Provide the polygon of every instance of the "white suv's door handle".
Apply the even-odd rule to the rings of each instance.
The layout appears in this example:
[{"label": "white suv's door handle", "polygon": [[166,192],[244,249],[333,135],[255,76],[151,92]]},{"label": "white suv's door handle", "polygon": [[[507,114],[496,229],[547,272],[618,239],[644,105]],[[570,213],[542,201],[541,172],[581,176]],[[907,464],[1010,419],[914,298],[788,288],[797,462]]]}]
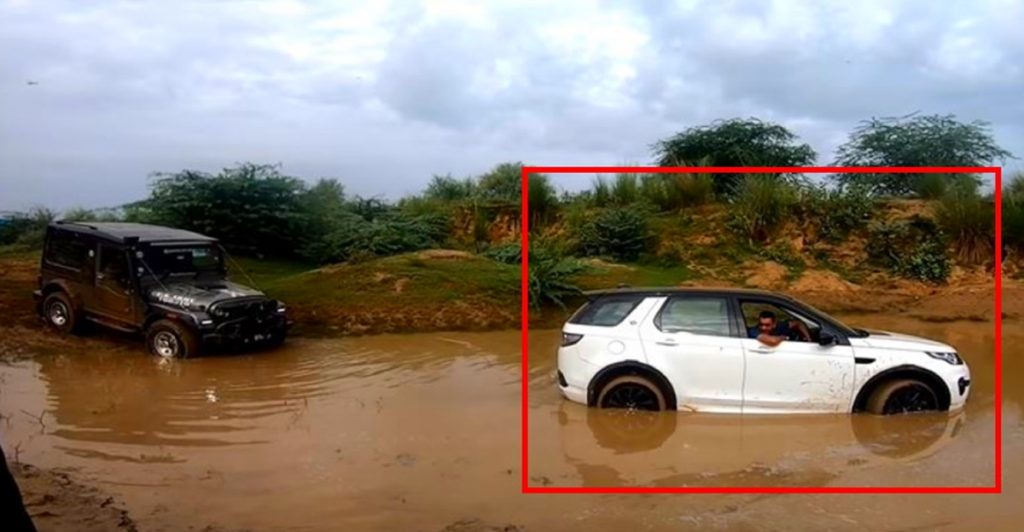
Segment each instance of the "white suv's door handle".
[{"label": "white suv's door handle", "polygon": [[658,345],[667,346],[675,346],[679,345],[677,341],[673,339],[666,339],[666,340],[654,342]]},{"label": "white suv's door handle", "polygon": [[755,352],[765,354],[769,354],[773,352],[774,350],[770,348],[764,347],[759,347],[761,346],[751,349]]}]

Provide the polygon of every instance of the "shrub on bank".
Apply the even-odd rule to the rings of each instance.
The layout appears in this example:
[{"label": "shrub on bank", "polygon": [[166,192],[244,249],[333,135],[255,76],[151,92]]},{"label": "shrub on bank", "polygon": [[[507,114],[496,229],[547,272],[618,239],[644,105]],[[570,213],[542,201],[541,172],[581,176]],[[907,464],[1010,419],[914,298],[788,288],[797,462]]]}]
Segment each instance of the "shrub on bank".
[{"label": "shrub on bank", "polygon": [[622,261],[634,261],[646,250],[649,237],[647,214],[638,208],[611,208],[603,210],[585,220],[577,229],[577,237],[581,254],[589,256],[609,256]]},{"label": "shrub on bank", "polygon": [[730,206],[728,226],[742,236],[753,242],[767,242],[775,231],[792,211],[798,200],[797,190],[795,186],[770,175],[753,174],[747,176],[739,183],[736,193],[730,200]]},{"label": "shrub on bank", "polygon": [[949,190],[934,208],[938,226],[951,238],[953,249],[959,261],[966,264],[981,264],[987,261],[993,256],[994,236],[994,209],[992,203],[980,197],[976,191],[966,188]]},{"label": "shrub on bank", "polygon": [[[566,299],[582,292],[575,283],[576,277],[587,270],[586,265],[577,259],[564,256],[556,250],[543,243],[530,246],[529,254],[528,299],[531,307],[538,309],[545,303],[552,303],[564,308]],[[522,260],[522,249],[520,244],[516,243],[493,247],[482,254],[487,257],[504,264],[520,264]]]},{"label": "shrub on bank", "polygon": [[688,207],[698,206],[709,203],[714,200],[714,182],[711,174],[699,174],[681,173],[679,174],[654,174],[644,175],[640,180],[640,191],[642,198],[662,212],[676,211]]},{"label": "shrub on bank", "polygon": [[867,189],[855,186],[830,189],[817,186],[808,186],[801,189],[797,210],[801,223],[816,226],[819,239],[835,243],[843,240],[852,232],[865,226],[877,208],[877,203]]},{"label": "shrub on bank", "polygon": [[948,278],[951,268],[951,263],[947,254],[948,246],[944,235],[935,223],[923,217],[917,216],[906,221],[880,223],[871,228],[867,249],[871,261],[890,270],[894,274],[907,278],[933,282],[942,282]]},{"label": "shrub on bank", "polygon": [[1024,254],[1024,173],[1018,173],[1011,179],[1003,192],[1002,203],[1002,236],[1005,248]]}]

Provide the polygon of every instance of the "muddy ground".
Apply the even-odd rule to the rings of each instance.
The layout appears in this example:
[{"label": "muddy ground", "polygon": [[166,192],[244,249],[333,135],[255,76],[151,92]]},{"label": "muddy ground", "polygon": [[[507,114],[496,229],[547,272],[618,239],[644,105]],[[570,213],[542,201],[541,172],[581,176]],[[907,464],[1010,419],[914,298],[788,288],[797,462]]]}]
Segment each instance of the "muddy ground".
[{"label": "muddy ground", "polygon": [[[828,496],[716,495],[707,496],[521,495],[519,332],[409,334],[345,338],[296,338],[279,351],[168,362],[148,358],[135,338],[103,331],[76,338],[58,338],[42,328],[29,306],[34,264],[0,260],[0,438],[40,530],[380,530],[588,530],[618,527],[646,530],[713,529],[762,530],[801,529],[1016,529],[1024,510],[1016,503],[1024,494],[1024,426],[1021,422],[1024,382],[1023,290],[1020,281],[1005,281],[1002,315],[1004,319],[1003,469],[1006,483],[1003,495]],[[664,414],[637,424],[562,401],[553,386],[555,330],[536,330],[530,337],[530,486],[654,485],[985,486],[994,482],[994,338],[991,281],[981,275],[963,275],[944,288],[887,280],[852,287],[828,276],[797,282],[793,294],[858,326],[892,329],[944,340],[960,347],[974,371],[975,389],[965,413],[883,421],[865,416],[752,417]],[[773,289],[783,279],[761,268],[746,283]],[[538,325],[561,318],[548,312]]]},{"label": "muddy ground", "polygon": [[[824,529],[843,530],[1015,529],[1024,512],[1017,502],[1024,493],[1024,426],[1021,422],[1024,335],[1012,318],[1004,326],[1006,353],[1003,410],[1005,494],[999,495],[661,495],[521,495],[520,360],[518,332],[416,334],[332,339],[297,338],[277,352],[162,362],[145,356],[133,341],[107,335],[45,343],[48,348],[0,366],[0,437],[11,458],[53,472],[94,491],[94,498],[64,507],[56,495],[38,521],[42,530],[82,530],[89,521],[126,516],[138,530],[598,530],[616,527],[643,530],[730,529],[741,530]],[[641,425],[562,401],[553,386],[555,330],[534,331],[530,339],[528,484],[535,486],[655,485],[986,486],[994,481],[993,323],[973,320],[928,321],[899,314],[842,314],[853,325],[901,330],[957,344],[974,371],[975,390],[963,414],[880,420],[869,416],[756,417],[662,414]],[[29,484],[28,499],[45,497],[50,487]],[[18,333],[26,346],[35,330],[30,327]]]}]

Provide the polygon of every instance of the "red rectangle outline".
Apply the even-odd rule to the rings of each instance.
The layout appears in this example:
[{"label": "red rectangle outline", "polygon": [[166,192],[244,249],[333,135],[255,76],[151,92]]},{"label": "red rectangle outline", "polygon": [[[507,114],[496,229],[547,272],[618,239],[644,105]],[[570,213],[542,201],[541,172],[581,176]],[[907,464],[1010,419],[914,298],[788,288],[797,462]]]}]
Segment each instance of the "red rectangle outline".
[{"label": "red rectangle outline", "polygon": [[[521,493],[990,493],[1002,493],[1002,301],[1001,264],[1002,230],[1001,217],[1002,167],[626,167],[604,166],[537,166],[522,168],[521,227],[522,260],[521,269],[521,299],[522,399],[521,426],[522,432]],[[534,487],[529,485],[528,454],[528,323],[529,319],[528,294],[529,232],[528,199],[528,181],[531,173],[791,173],[959,173],[992,174],[994,178],[995,257],[994,280],[994,361],[995,385],[994,394],[995,482],[994,486],[912,487],[861,487],[855,486],[781,487]]]}]

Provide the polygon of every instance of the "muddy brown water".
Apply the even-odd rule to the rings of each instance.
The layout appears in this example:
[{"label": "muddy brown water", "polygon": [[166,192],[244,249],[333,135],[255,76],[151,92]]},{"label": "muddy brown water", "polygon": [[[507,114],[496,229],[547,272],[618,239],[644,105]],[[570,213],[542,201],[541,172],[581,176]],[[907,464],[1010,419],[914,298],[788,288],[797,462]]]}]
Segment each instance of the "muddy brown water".
[{"label": "muddy brown water", "polygon": [[[1021,330],[1005,326],[1004,441],[1004,495],[525,495],[520,493],[520,357],[518,332],[425,334],[326,340],[297,339],[275,352],[174,361],[155,360],[134,349],[62,353],[0,367],[0,436],[9,456],[42,467],[63,469],[121,499],[142,530],[179,530],[212,526],[232,530],[469,530],[512,525],[531,530],[628,528],[635,529],[856,529],[967,528],[1014,529],[1024,512],[1021,506],[1024,440]],[[971,366],[976,389],[962,414],[878,418],[870,416],[732,416],[674,413],[638,417],[593,410],[563,401],[554,386],[556,331],[532,332],[529,383],[531,486],[689,485],[734,486],[984,486],[993,484],[993,330],[988,322],[925,323],[899,316],[849,317],[851,324],[920,334],[956,344]]]}]

